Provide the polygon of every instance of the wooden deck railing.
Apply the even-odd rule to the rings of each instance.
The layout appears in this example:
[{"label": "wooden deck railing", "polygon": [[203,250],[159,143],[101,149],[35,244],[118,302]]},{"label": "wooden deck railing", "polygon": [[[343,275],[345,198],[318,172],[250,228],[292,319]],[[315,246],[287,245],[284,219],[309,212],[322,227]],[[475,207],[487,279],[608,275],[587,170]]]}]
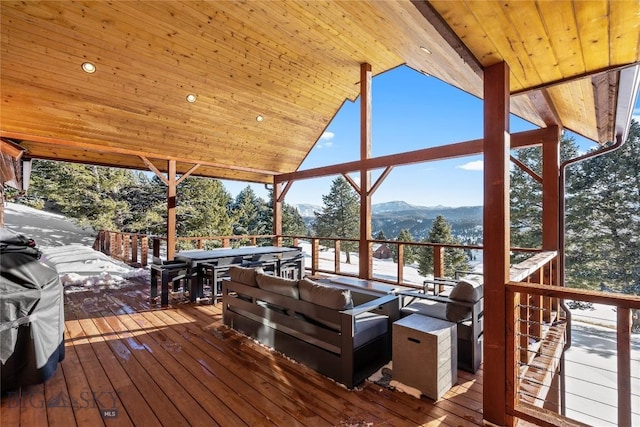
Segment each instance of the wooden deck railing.
[{"label": "wooden deck railing", "polygon": [[143,266],[148,265],[149,251],[149,236],[143,234],[129,233],[100,230],[92,248],[128,264]]},{"label": "wooden deck railing", "polygon": [[[123,262],[144,267],[148,265],[151,258],[149,252],[152,256],[159,257],[166,252],[166,236],[152,236],[141,234],[115,231],[101,230],[94,243],[93,248]],[[283,238],[278,239],[273,235],[231,235],[229,236],[211,236],[177,237],[177,245],[179,250],[198,249],[210,249],[216,247],[229,247],[255,245],[263,243],[274,244],[277,240],[282,244]],[[293,246],[297,246],[297,239],[286,239],[285,242],[290,242]]]},{"label": "wooden deck railing", "polygon": [[[617,311],[616,335],[617,339],[617,425],[630,426],[632,413],[631,402],[631,309],[640,309],[640,300],[637,296],[606,293],[558,286],[554,281],[557,258],[554,253],[545,252],[536,255],[512,269],[511,281],[507,286],[507,316],[508,321],[507,342],[509,366],[513,366],[513,378],[508,382],[508,410],[510,414],[531,422],[570,425],[582,425],[577,421],[562,415],[561,391],[558,380],[559,368],[566,345],[570,345],[571,333],[570,311],[564,310],[561,301],[568,300],[609,305]],[[595,369],[592,373],[585,372],[586,376],[598,377],[597,368],[585,366],[584,369]]]}]

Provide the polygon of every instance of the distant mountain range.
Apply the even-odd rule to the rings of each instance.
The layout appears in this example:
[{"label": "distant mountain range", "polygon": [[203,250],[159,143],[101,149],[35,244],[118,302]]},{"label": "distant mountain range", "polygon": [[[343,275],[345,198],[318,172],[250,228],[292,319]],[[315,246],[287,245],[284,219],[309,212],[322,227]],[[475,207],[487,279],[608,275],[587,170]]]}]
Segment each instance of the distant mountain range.
[{"label": "distant mountain range", "polygon": [[[395,239],[402,229],[407,229],[416,241],[426,237],[432,225],[433,220],[440,214],[451,224],[453,234],[466,243],[478,243],[482,236],[482,223],[483,211],[482,206],[456,207],[436,206],[429,207],[412,205],[403,201],[393,201],[372,205],[372,228],[374,237],[379,231],[383,231],[387,239]],[[310,225],[315,218],[314,213],[322,211],[322,206],[307,204],[295,205],[306,223]]]}]

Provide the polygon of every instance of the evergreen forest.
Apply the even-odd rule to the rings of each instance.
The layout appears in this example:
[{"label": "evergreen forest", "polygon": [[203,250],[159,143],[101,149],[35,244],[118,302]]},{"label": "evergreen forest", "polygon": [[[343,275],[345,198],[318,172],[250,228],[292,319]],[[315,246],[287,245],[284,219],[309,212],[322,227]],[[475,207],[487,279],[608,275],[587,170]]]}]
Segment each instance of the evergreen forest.
[{"label": "evergreen forest", "polygon": [[[626,144],[614,152],[575,163],[566,168],[564,179],[566,193],[564,210],[566,262],[566,282],[568,286],[640,295],[640,125],[633,120]],[[162,181],[149,173],[113,168],[48,161],[34,161],[29,191],[24,195],[7,189],[7,199],[38,208],[57,212],[74,219],[81,225],[101,229],[158,235],[166,234],[166,188]],[[233,198],[220,180],[188,177],[178,185],[176,198],[177,234],[182,237],[225,235],[272,235],[272,191],[268,201],[258,197],[249,185]],[[541,184],[531,175],[542,175],[541,147],[519,149],[511,154],[529,170],[514,165],[511,171],[511,199],[512,247],[540,248],[542,243],[542,215]],[[328,193],[323,196],[323,210],[315,214],[315,222],[308,228],[295,206],[283,203],[283,231],[284,235],[335,237],[359,239],[359,201],[357,193],[344,177],[334,179]],[[444,217],[438,217],[429,230],[425,230],[423,242],[460,243],[451,237],[451,227]],[[410,250],[406,246],[404,256],[404,263],[417,262],[422,275],[432,271],[431,250]],[[446,270],[464,269],[469,258],[469,251],[447,249]],[[561,162],[581,156],[574,138],[563,138],[561,144]],[[402,230],[398,236],[386,236],[386,240],[414,241],[408,230]],[[343,241],[340,248],[348,254],[357,249],[357,243]],[[375,230],[377,240],[384,240],[384,233]],[[398,259],[393,248],[392,257]],[[515,253],[513,262],[519,261]]]}]

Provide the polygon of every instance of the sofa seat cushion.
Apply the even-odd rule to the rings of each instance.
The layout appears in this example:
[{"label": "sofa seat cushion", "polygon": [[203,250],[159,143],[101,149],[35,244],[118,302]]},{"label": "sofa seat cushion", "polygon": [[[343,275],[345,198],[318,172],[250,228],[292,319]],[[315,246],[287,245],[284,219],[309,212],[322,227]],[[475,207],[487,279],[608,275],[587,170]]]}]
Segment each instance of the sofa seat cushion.
[{"label": "sofa seat cushion", "polygon": [[375,313],[365,312],[367,313],[362,313],[356,316],[355,321],[355,325],[354,348],[360,347],[370,341],[387,333],[388,329],[388,316],[376,314]]},{"label": "sofa seat cushion", "polygon": [[256,279],[259,288],[271,292],[286,296],[295,299],[299,299],[298,281],[265,274],[257,274]]},{"label": "sofa seat cushion", "polygon": [[419,314],[443,320],[448,320],[446,314],[446,309],[447,303],[440,302],[426,299],[417,299],[401,309],[402,315]]},{"label": "sofa seat cushion", "polygon": [[305,277],[298,282],[299,291],[301,300],[325,307],[337,310],[344,310],[353,308],[353,302],[351,294],[349,290],[328,286],[322,285]]}]

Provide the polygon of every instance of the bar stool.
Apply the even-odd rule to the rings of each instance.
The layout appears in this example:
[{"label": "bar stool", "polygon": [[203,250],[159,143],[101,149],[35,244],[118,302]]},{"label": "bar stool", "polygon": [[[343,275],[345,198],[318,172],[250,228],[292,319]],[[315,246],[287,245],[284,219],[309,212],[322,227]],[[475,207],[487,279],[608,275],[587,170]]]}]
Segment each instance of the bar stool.
[{"label": "bar stool", "polygon": [[157,291],[158,281],[160,281],[161,289],[161,306],[167,306],[169,298],[169,282],[172,282],[172,289],[174,292],[181,288],[183,293],[187,285],[188,275],[188,263],[172,261],[166,261],[154,255],[153,262],[150,266],[151,278],[151,283],[150,296],[152,300],[157,298]]},{"label": "bar stool", "polygon": [[241,263],[243,267],[258,268],[258,267],[262,268],[265,274],[275,275],[277,274],[279,261],[280,259],[278,255],[274,254],[259,254],[254,256],[249,260],[245,260]]},{"label": "bar stool", "polygon": [[221,258],[213,262],[204,262],[199,264],[199,272],[200,276],[199,278],[204,285],[205,281],[210,287],[211,291],[211,299],[213,304],[217,304],[217,300],[222,294],[221,286],[223,278],[228,276],[228,272],[231,266],[238,265],[234,257],[229,257],[227,258]]},{"label": "bar stool", "polygon": [[280,277],[287,278],[295,280],[300,280],[304,274],[304,254],[300,252],[285,252],[279,260],[279,264],[278,269]]}]

